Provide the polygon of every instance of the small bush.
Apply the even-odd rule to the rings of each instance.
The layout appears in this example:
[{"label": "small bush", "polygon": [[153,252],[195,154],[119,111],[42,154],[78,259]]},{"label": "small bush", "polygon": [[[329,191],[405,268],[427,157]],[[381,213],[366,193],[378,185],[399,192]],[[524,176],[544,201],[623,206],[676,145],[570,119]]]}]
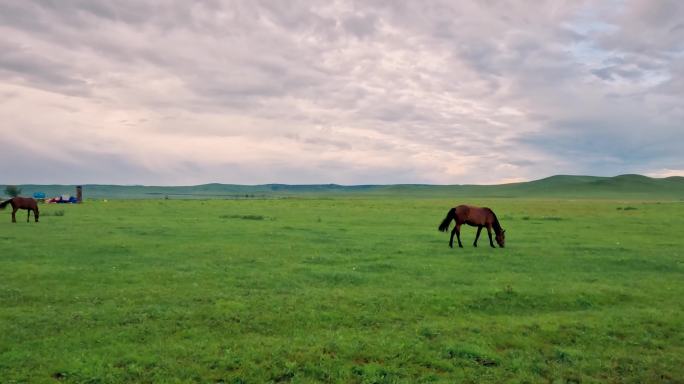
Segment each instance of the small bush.
[{"label": "small bush", "polygon": [[533,220],[546,221],[560,221],[565,220],[561,217],[555,216],[532,217],[528,216],[524,216],[520,218],[525,221]]},{"label": "small bush", "polygon": [[5,189],[5,194],[10,197],[16,197],[20,195],[21,193],[21,188],[18,187],[13,185],[7,185]]},{"label": "small bush", "polygon": [[424,338],[431,340],[434,339],[440,335],[440,333],[439,332],[427,327],[424,327],[419,330],[419,335]]},{"label": "small bush", "polygon": [[224,219],[234,219],[253,220],[263,220],[267,219],[267,217],[262,215],[223,215],[219,216],[219,218]]},{"label": "small bush", "polygon": [[40,213],[40,216],[44,217],[47,216],[54,216],[61,217],[65,215],[65,211],[63,210],[57,210],[55,211],[45,211]]},{"label": "small bush", "polygon": [[499,365],[499,358],[492,356],[477,346],[465,345],[463,346],[456,346],[447,348],[444,352],[444,357],[448,359],[458,359],[471,360],[482,366],[490,367]]}]

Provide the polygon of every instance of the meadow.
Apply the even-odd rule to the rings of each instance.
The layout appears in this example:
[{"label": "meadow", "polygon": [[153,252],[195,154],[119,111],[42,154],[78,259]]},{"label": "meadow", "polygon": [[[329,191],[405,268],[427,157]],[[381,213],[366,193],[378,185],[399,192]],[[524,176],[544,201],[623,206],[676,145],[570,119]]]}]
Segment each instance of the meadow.
[{"label": "meadow", "polygon": [[[427,198],[378,196],[224,200],[132,200],[88,201],[80,205],[42,205],[41,223],[25,223],[25,212],[11,225],[8,211],[0,211],[0,382],[5,383],[306,383],[329,382],[356,383],[593,383],[684,383],[684,283],[684,202],[639,199],[483,198]],[[449,249],[447,235],[436,230],[449,208],[463,202],[492,207],[507,231],[506,249],[490,249],[485,233],[474,249],[475,228],[463,227],[464,249]]]}]

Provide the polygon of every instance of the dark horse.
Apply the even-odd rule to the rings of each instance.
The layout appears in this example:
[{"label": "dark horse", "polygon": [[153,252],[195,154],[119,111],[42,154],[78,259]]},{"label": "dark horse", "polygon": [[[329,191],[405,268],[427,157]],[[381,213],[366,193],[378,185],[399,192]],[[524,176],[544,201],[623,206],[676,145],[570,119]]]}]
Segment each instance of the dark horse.
[{"label": "dark horse", "polygon": [[502,249],[505,245],[505,230],[503,230],[495,214],[491,209],[465,205],[460,205],[449,210],[446,217],[439,226],[439,230],[444,232],[448,231],[451,220],[455,220],[456,224],[452,231],[449,245],[453,248],[453,243],[454,233],[457,237],[459,247],[463,247],[460,237],[460,227],[464,223],[478,228],[474,243],[472,244],[476,247],[482,228],[486,227],[488,232],[490,245],[495,248],[493,243],[491,230],[494,229],[495,235],[495,239]]},{"label": "dark horse", "polygon": [[27,222],[29,222],[31,211],[34,211],[34,216],[35,222],[39,222],[39,211],[37,203],[35,199],[31,198],[17,197],[13,198],[0,203],[0,209],[4,209],[10,203],[13,209],[12,216],[12,222],[16,224],[16,212],[20,209],[24,209],[28,210]]}]

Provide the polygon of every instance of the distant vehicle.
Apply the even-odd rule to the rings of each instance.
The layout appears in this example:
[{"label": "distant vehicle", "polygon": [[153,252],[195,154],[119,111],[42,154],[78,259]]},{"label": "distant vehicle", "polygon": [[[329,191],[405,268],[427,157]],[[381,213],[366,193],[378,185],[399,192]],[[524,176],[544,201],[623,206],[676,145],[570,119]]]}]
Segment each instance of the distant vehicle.
[{"label": "distant vehicle", "polygon": [[74,204],[78,203],[78,199],[76,197],[67,195],[62,195],[64,196],[60,196],[53,198],[47,200],[47,203],[69,203]]}]

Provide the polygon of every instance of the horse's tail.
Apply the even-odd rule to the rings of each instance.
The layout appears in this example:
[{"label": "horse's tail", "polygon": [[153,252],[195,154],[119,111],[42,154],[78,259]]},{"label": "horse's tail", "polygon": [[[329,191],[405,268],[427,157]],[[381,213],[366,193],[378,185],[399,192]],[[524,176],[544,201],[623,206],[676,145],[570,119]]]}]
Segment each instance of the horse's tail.
[{"label": "horse's tail", "polygon": [[1,203],[0,204],[0,209],[5,209],[6,206],[11,203],[12,199],[9,199]]},{"label": "horse's tail", "polygon": [[439,231],[445,232],[448,231],[448,230],[451,220],[455,219],[456,215],[456,210],[457,209],[453,208],[448,211],[448,212],[445,218],[438,227]]}]

